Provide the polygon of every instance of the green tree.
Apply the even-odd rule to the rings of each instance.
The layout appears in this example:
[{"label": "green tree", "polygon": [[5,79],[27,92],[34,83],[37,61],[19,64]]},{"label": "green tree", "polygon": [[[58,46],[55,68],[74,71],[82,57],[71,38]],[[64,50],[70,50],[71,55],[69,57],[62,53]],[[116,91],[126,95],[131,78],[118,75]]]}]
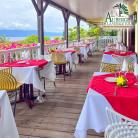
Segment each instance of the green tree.
[{"label": "green tree", "polygon": [[100,29],[99,28],[95,28],[94,31],[94,35],[97,37],[99,37],[100,33]]},{"label": "green tree", "polygon": [[58,37],[54,37],[54,40],[61,40],[61,37],[57,36]]},{"label": "green tree", "polygon": [[8,42],[9,40],[9,38],[7,38],[4,36],[2,37],[0,37],[0,42]]},{"label": "green tree", "polygon": [[[77,26],[72,27],[74,28],[69,28],[69,32],[68,39],[70,41],[77,40]],[[87,30],[83,29],[85,28],[80,27],[80,38],[83,38],[87,36]]]},{"label": "green tree", "polygon": [[98,28],[95,26],[90,24],[86,24],[89,26],[87,33],[88,36],[90,37],[95,36],[94,31],[95,28]]},{"label": "green tree", "polygon": [[[34,35],[32,35],[28,37],[25,39],[25,42],[30,43],[38,43],[38,36]],[[49,37],[44,37],[44,41],[50,41],[52,39]]]},{"label": "green tree", "polygon": [[48,36],[46,37],[44,37],[44,41],[50,41],[52,39]]}]

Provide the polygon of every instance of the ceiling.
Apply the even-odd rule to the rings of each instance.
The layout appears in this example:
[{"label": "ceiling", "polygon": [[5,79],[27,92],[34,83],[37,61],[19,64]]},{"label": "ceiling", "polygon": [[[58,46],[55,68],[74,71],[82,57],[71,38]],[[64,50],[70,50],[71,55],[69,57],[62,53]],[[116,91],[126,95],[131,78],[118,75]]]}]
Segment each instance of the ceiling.
[{"label": "ceiling", "polygon": [[[136,0],[51,0],[54,2],[69,10],[74,13],[86,19],[88,20],[86,21],[91,21],[93,23],[98,24],[102,21],[100,20],[96,20],[97,19],[105,19],[107,15],[107,13],[113,10],[113,8],[115,5],[123,2],[125,4],[134,4],[132,3]],[[94,20],[91,19],[96,19]]]}]

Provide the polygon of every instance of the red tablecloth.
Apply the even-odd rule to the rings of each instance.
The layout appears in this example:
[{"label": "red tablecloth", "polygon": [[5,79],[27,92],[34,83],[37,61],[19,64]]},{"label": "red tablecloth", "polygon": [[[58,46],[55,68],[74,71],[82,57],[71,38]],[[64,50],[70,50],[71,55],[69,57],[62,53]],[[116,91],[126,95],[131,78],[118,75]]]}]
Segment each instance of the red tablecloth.
[{"label": "red tablecloth", "polygon": [[116,82],[113,83],[105,81],[105,78],[108,77],[115,77],[115,74],[113,73],[111,74],[102,75],[98,76],[94,76],[90,82],[88,86],[87,91],[88,93],[89,88],[90,88],[103,95],[108,101],[114,110],[121,114],[126,116],[130,118],[138,121],[138,88],[136,88],[134,87],[138,87],[133,84],[136,82],[136,79],[131,77],[134,77],[134,74],[132,73],[127,73],[127,75],[128,83],[127,81],[128,86],[132,86],[127,88],[122,87],[118,87],[117,90],[117,96],[115,96],[113,95],[115,91]]},{"label": "red tablecloth", "polygon": [[134,54],[133,52],[127,52],[127,51],[123,54],[119,53],[121,52],[116,53],[115,51],[112,51],[108,52],[104,52],[104,54],[111,55],[113,54],[121,56],[126,56]]},{"label": "red tablecloth", "polygon": [[60,50],[62,51],[52,51],[52,53],[59,53],[64,52],[62,53],[66,52],[64,53],[71,53],[69,52],[74,53],[75,53],[75,50],[70,50],[66,51]]},{"label": "red tablecloth", "polygon": [[24,60],[18,60],[13,63],[6,63],[0,64],[0,67],[24,67],[35,66],[39,66],[39,68],[41,68],[47,64],[49,62],[45,60],[37,60],[39,61],[35,60],[31,60],[27,61],[29,62],[29,64],[23,63],[20,64],[16,62],[20,62]]},{"label": "red tablecloth", "polygon": [[89,47],[87,46],[70,46],[73,47]]}]

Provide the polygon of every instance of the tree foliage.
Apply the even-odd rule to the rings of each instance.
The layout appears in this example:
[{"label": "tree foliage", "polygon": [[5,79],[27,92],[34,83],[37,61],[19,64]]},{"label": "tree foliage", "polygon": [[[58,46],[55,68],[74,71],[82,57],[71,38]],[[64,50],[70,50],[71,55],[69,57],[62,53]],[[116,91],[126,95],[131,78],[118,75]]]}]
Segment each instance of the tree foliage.
[{"label": "tree foliage", "polygon": [[53,40],[61,40],[61,37],[57,36],[53,38],[55,39]]},{"label": "tree foliage", "polygon": [[[27,37],[24,41],[28,43],[38,43],[38,36],[34,35],[30,35],[32,36]],[[52,39],[49,37],[44,37],[44,41],[50,41]]]},{"label": "tree foliage", "polygon": [[5,37],[5,36],[1,36],[3,37],[0,37],[0,42],[8,42],[9,40],[10,39]]}]

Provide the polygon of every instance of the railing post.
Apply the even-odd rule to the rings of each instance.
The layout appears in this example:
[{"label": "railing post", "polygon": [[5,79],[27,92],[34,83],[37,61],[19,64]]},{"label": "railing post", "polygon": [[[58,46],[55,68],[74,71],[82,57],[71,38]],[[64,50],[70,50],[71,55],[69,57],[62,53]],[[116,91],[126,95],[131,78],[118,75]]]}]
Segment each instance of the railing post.
[{"label": "railing post", "polygon": [[66,47],[68,48],[68,21],[70,16],[70,12],[66,9],[67,10],[63,9],[62,8],[62,12],[64,19],[64,30],[66,43]]},{"label": "railing post", "polygon": [[79,16],[76,16],[77,24],[77,39],[79,43],[80,41],[80,20],[81,20]]},{"label": "railing post", "polygon": [[[37,4],[35,0],[32,0],[32,2],[34,6],[35,10],[36,8],[37,16],[37,20],[38,34],[38,43],[40,43],[41,49],[41,55],[44,55],[44,22],[43,17],[44,19],[43,15],[48,6],[50,2],[50,0],[37,0]],[[43,2],[45,2],[45,6],[43,8]]]}]

